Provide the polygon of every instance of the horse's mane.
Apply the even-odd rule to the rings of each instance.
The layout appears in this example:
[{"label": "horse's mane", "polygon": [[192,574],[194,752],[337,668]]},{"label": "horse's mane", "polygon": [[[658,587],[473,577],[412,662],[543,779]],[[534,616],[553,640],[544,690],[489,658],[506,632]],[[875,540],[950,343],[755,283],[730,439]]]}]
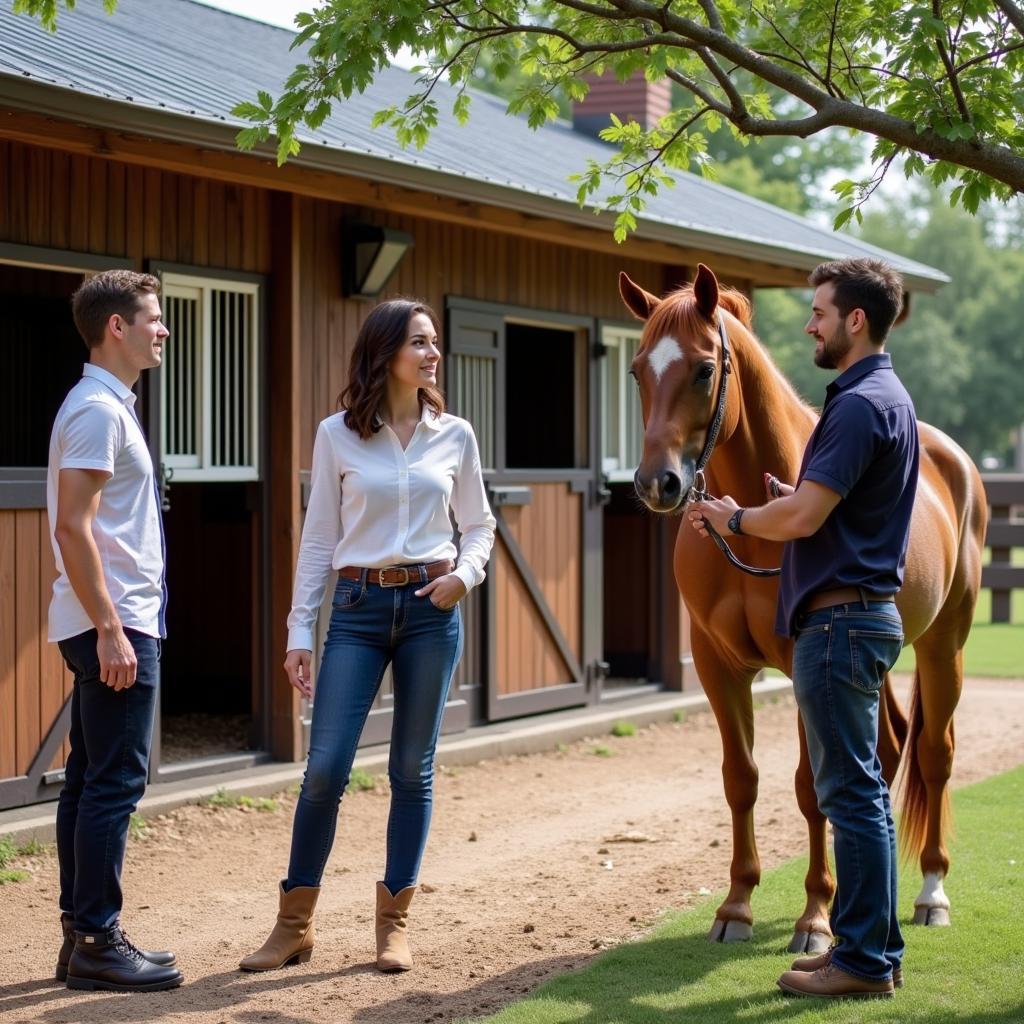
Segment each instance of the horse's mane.
[{"label": "horse's mane", "polygon": [[[648,321],[648,337],[659,338],[669,335],[679,337],[697,333],[713,334],[714,326],[699,309],[694,298],[693,285],[686,284],[668,294],[658,305],[651,314]],[[733,288],[720,288],[719,305],[734,316],[746,329],[751,330],[751,303],[744,294]]]}]

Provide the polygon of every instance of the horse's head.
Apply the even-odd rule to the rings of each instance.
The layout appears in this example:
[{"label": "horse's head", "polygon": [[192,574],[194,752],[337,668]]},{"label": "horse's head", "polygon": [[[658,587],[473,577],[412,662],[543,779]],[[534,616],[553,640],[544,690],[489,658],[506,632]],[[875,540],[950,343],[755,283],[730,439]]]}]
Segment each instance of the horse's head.
[{"label": "horse's head", "polygon": [[639,386],[644,429],[643,453],[633,481],[638,495],[653,512],[673,512],[685,503],[694,484],[697,467],[716,408],[723,366],[718,328],[719,306],[749,325],[750,304],[743,295],[730,289],[721,290],[713,272],[701,263],[694,284],[682,287],[661,300],[644,290],[622,272],[619,278],[620,293],[627,307],[646,324],[631,371]]}]

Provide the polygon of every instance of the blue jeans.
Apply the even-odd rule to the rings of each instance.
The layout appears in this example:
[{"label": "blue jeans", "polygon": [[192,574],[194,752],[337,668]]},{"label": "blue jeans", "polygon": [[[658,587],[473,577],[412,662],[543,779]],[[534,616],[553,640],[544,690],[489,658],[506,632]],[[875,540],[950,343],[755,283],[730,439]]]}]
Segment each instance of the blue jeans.
[{"label": "blue jeans", "polygon": [[70,749],[57,810],[56,833],[60,880],[60,909],[72,917],[76,930],[99,933],[117,923],[122,906],[121,877],[129,820],[145,790],[157,696],[159,640],[129,629],[125,631],[137,657],[136,683],[117,692],[100,681],[95,629],[59,642],[59,651],[75,678],[71,701]]},{"label": "blue jeans", "polygon": [[832,824],[837,885],[831,916],[833,931],[840,940],[832,959],[839,968],[864,979],[885,980],[901,963],[904,945],[897,917],[897,865],[896,840],[889,793],[877,754],[879,696],[884,677],[899,655],[903,640],[902,621],[893,601],[868,601],[867,606],[857,603],[838,605],[798,616],[793,669],[794,690],[806,736],[818,807]]},{"label": "blue jeans", "polygon": [[388,664],[392,665],[394,700],[389,767],[391,802],[387,833],[387,859],[384,882],[393,895],[416,882],[431,819],[434,754],[451,679],[462,652],[462,623],[458,607],[445,611],[434,606],[428,597],[415,597],[418,583],[392,588],[340,579],[335,594],[330,625],[315,686],[309,755],[296,809],[286,890],[298,886],[319,886],[334,839],[339,805],[348,782],[360,735]]}]

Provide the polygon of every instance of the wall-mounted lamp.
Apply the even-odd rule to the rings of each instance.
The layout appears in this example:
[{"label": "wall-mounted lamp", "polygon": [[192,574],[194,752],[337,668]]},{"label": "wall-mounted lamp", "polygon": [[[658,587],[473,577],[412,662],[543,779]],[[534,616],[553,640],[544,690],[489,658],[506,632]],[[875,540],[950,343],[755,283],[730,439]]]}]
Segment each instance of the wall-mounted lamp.
[{"label": "wall-mounted lamp", "polygon": [[406,252],[414,244],[412,236],[402,230],[367,224],[357,223],[346,226],[343,245],[344,271],[343,291],[346,296],[372,299],[378,296],[394,273]]}]

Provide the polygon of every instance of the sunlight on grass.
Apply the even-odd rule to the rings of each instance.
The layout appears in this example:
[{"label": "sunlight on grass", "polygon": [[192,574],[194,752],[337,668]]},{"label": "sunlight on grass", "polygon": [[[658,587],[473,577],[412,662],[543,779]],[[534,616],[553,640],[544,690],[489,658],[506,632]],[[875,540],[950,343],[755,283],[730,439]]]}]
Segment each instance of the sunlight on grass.
[{"label": "sunlight on grass", "polygon": [[1024,767],[953,794],[958,838],[951,844],[953,868],[946,888],[952,902],[953,927],[927,929],[908,925],[920,880],[916,867],[903,872],[901,906],[907,949],[905,961],[906,987],[890,1000],[831,1003],[783,997],[774,983],[793,958],[785,951],[794,918],[802,906],[802,880],[807,861],[795,860],[768,874],[755,895],[755,936],[752,942],[726,946],[704,939],[719,895],[668,920],[641,942],[630,942],[599,956],[586,968],[542,985],[536,995],[482,1020],[497,1024],[724,1024],[737,1021],[783,1021],[798,1024],[1021,1024],[1024,1001],[1024,973],[1020,969],[1020,951],[1024,946],[1024,858],[1020,853],[1024,839]]}]

